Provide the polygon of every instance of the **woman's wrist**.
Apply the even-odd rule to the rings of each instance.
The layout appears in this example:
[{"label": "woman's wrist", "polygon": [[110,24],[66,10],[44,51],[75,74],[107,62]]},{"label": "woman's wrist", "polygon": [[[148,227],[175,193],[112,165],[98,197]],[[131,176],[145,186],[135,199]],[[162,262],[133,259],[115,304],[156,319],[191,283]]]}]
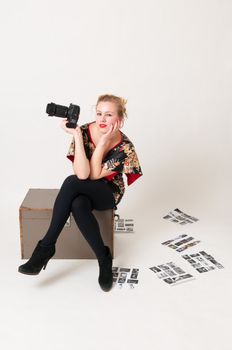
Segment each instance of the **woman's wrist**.
[{"label": "woman's wrist", "polygon": [[100,138],[99,142],[98,142],[96,147],[105,149],[109,144],[109,141],[107,140],[101,140]]},{"label": "woman's wrist", "polygon": [[79,135],[77,131],[76,133],[73,134],[75,142],[75,145],[80,146],[78,145],[83,146],[83,139],[82,135]]}]

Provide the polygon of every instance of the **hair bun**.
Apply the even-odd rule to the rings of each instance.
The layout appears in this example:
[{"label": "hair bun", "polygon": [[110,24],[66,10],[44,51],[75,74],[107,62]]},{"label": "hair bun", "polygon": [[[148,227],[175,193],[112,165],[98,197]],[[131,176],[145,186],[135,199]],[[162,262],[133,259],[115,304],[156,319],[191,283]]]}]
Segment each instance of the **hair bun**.
[{"label": "hair bun", "polygon": [[121,98],[121,103],[125,106],[127,102],[127,99]]}]

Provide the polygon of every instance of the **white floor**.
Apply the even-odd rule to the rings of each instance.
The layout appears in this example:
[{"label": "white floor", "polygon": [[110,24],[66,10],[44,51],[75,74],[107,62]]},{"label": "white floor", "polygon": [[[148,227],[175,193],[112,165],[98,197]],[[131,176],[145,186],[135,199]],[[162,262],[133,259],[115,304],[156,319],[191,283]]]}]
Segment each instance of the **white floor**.
[{"label": "white floor", "polygon": [[[157,201],[152,208],[148,206],[145,214],[136,216],[135,224],[136,232],[132,234],[115,234],[115,253],[114,266],[139,268],[139,284],[133,289],[116,286],[108,293],[102,291],[98,284],[98,266],[96,260],[50,260],[46,268],[37,276],[29,276],[18,273],[18,266],[26,261],[20,259],[18,212],[19,203],[11,204],[7,202],[2,220],[1,279],[1,316],[0,341],[1,349],[34,349],[74,349],[144,349],[148,350],[165,349],[191,350],[195,349],[214,350],[230,350],[232,346],[231,324],[232,320],[232,273],[231,253],[232,241],[231,191],[229,179],[211,192],[212,186],[194,197],[188,198],[188,191],[183,191],[180,197],[172,195],[169,199],[167,193],[156,193]],[[200,274],[181,258],[179,253],[161,245],[164,240],[174,237],[178,233],[190,233],[202,241],[199,245],[187,250],[191,253],[203,249],[215,257],[225,268]],[[193,274],[197,279],[172,287],[158,279],[149,267],[172,260]],[[199,219],[199,222],[184,227],[161,219],[163,215],[176,206]]]}]

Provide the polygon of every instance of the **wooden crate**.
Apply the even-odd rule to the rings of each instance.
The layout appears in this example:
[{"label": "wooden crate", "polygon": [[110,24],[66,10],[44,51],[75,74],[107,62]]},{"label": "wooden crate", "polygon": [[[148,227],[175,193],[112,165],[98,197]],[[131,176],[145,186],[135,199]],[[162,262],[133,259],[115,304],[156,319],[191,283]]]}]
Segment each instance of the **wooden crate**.
[{"label": "wooden crate", "polygon": [[[29,259],[38,241],[43,238],[47,231],[50,224],[54,202],[59,191],[59,189],[29,189],[19,209],[20,234],[21,254],[21,259]],[[78,228],[72,215],[71,214],[59,236],[56,243],[56,254],[51,258],[64,259],[96,259],[96,256],[92,249]],[[101,235],[105,245],[108,245],[114,258],[114,209],[108,209],[103,211],[93,210],[93,212],[99,224]]]}]

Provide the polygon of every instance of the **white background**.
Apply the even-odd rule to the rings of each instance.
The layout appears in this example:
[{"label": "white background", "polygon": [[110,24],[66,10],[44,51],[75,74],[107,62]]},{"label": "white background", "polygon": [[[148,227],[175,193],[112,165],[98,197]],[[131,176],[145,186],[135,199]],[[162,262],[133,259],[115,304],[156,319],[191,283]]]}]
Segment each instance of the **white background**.
[{"label": "white background", "polygon": [[[0,58],[1,120],[1,185],[2,257],[1,270],[4,277],[2,316],[4,325],[2,340],[5,348],[12,349],[15,342],[18,348],[28,349],[35,337],[37,342],[33,347],[76,349],[77,343],[84,349],[93,349],[96,343],[102,348],[135,347],[149,349],[185,348],[230,349],[228,323],[231,318],[231,252],[231,154],[232,28],[232,2],[228,0],[201,0],[125,1],[119,0],[9,1],[0,4],[0,28],[1,50]],[[94,106],[99,95],[106,93],[115,94],[128,99],[128,118],[122,130],[134,143],[144,175],[128,188],[118,209],[122,217],[133,217],[137,226],[136,235],[116,238],[116,264],[133,265],[144,268],[144,280],[136,290],[127,294],[116,291],[110,295],[97,290],[97,262],[85,261],[90,270],[80,275],[69,270],[69,281],[65,280],[65,274],[53,284],[54,269],[61,271],[65,263],[67,267],[81,263],[76,261],[55,262],[35,280],[18,274],[17,269],[20,259],[18,209],[29,188],[59,188],[65,177],[72,173],[71,162],[65,157],[72,137],[59,128],[60,118],[49,118],[45,112],[47,103],[52,102],[63,105],[77,104],[81,107],[80,124],[94,120]],[[177,207],[201,220],[188,230],[204,242],[209,252],[228,268],[217,274],[213,272],[192,282],[176,287],[175,291],[161,284],[146,268],[171,257],[160,250],[160,243],[181,231],[179,227],[161,220],[163,214]],[[37,285],[39,279],[47,278],[50,274],[49,285]],[[52,303],[55,292],[59,296],[55,307]],[[78,328],[81,332],[79,339],[72,336]],[[97,312],[89,319],[84,318],[88,312]],[[93,268],[93,277],[88,278]],[[67,318],[71,323],[62,323]],[[146,319],[149,327],[143,326]],[[59,318],[62,324],[56,325]],[[87,331],[92,335],[85,336]]]}]

